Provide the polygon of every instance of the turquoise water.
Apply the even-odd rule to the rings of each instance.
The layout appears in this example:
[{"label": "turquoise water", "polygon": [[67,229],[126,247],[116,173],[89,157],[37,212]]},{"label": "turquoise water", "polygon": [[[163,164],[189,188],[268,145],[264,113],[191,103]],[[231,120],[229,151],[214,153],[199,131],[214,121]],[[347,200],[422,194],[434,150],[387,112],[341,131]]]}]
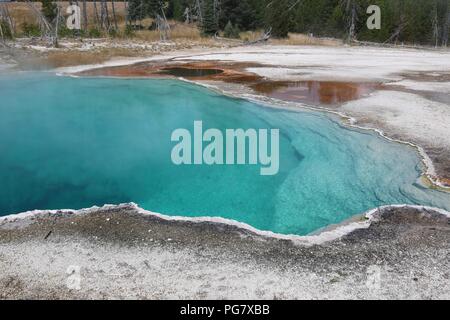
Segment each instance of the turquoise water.
[{"label": "turquoise water", "polygon": [[[97,205],[135,202],[145,209],[171,215],[196,216],[219,216],[247,223],[261,230],[303,235],[381,205],[394,204],[420,204],[450,209],[450,194],[425,189],[417,183],[422,168],[420,158],[413,148],[390,142],[369,131],[356,131],[341,126],[338,121],[318,112],[293,112],[262,107],[256,104],[223,96],[201,87],[175,80],[81,79],[39,73],[0,76],[0,216],[34,209],[83,208]],[[258,166],[175,166],[171,161],[171,132],[178,128],[192,128],[194,120],[202,120],[204,128],[253,128],[280,128],[280,172],[274,176],[260,176]]]}]

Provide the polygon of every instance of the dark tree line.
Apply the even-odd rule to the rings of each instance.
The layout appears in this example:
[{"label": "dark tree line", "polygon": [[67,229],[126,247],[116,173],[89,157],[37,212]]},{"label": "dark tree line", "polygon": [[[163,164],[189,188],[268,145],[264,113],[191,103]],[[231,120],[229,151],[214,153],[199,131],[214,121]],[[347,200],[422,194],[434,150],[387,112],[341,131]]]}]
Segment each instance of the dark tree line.
[{"label": "dark tree line", "polygon": [[[450,0],[130,0],[130,17],[141,19],[145,16],[151,16],[156,7],[165,11],[167,17],[181,21],[197,21],[205,34],[212,34],[231,26],[241,31],[271,28],[273,37],[286,37],[289,32],[294,32],[364,41],[410,43],[436,45],[447,45],[449,37],[450,17]],[[381,9],[381,30],[369,30],[365,24],[369,16],[366,11],[370,5],[378,5]]]},{"label": "dark tree line", "polygon": [[[214,35],[220,30],[235,37],[241,31],[262,29],[271,30],[272,37],[287,37],[289,32],[304,33],[324,37],[334,37],[353,40],[394,43],[405,43],[447,46],[449,38],[450,18],[450,0],[128,0],[127,22],[129,26],[139,26],[141,21],[146,18],[155,18],[159,30],[165,31],[167,18],[184,22],[197,23],[205,35]],[[369,30],[366,25],[368,15],[366,11],[370,5],[378,5],[381,9],[381,30]],[[113,26],[117,29],[114,11],[112,23],[108,20],[111,13],[105,12],[106,0],[97,0],[101,8],[95,14],[99,25]],[[51,0],[42,0],[46,8],[51,12],[52,4]],[[85,0],[81,4],[85,6]]]}]

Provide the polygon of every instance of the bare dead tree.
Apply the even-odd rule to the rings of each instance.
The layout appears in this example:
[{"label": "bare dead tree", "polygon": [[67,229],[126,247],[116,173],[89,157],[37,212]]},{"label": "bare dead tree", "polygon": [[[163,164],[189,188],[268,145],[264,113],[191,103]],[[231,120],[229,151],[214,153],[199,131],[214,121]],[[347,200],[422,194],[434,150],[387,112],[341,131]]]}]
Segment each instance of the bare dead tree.
[{"label": "bare dead tree", "polygon": [[447,48],[449,35],[450,23],[450,6],[448,0],[447,2],[446,0],[444,9],[445,11],[444,20],[445,18],[444,25],[442,35],[442,46]]},{"label": "bare dead tree", "polygon": [[184,12],[183,15],[185,19],[185,23],[188,24],[191,22],[191,18],[190,11],[189,7],[186,7]]},{"label": "bare dead tree", "polygon": [[9,12],[5,10],[5,6],[7,6],[3,3],[0,3],[0,45],[3,47],[8,48],[9,46],[6,41],[6,37],[13,36],[12,31],[10,26],[8,26],[9,28],[9,34],[6,34],[7,30],[4,30],[4,26],[8,25],[9,24],[8,20],[8,16]]},{"label": "bare dead tree", "polygon": [[433,31],[433,36],[436,48],[438,47],[439,35],[439,28],[438,9],[438,5],[437,0],[434,4],[434,9],[432,21]]},{"label": "bare dead tree", "polygon": [[57,13],[56,19],[55,26],[54,30],[55,29],[53,41],[53,46],[56,47],[58,46],[58,37],[59,25],[61,13],[61,9],[58,3],[56,7]]},{"label": "bare dead tree", "polygon": [[4,46],[5,44],[5,35],[3,30],[3,26],[2,26],[6,19],[4,17],[3,3],[0,3],[0,35],[2,42],[1,42]]},{"label": "bare dead tree", "polygon": [[195,5],[197,13],[198,20],[200,23],[201,25],[203,22],[203,16],[202,9],[203,11],[202,1],[200,0],[196,0],[196,5]]},{"label": "bare dead tree", "polygon": [[94,17],[95,25],[98,27],[100,24],[99,13],[98,15],[97,1],[95,0],[93,0],[94,13]]},{"label": "bare dead tree", "polygon": [[109,31],[110,29],[110,22],[109,17],[108,6],[106,0],[101,0],[101,12],[100,16],[101,26],[103,30]]},{"label": "bare dead tree", "polygon": [[128,5],[128,1],[125,0],[124,2],[125,12],[125,26],[128,26],[129,24],[129,18]]},{"label": "bare dead tree", "polygon": [[82,12],[83,18],[83,30],[87,31],[88,27],[88,22],[87,11],[87,7],[86,0],[83,0]]},{"label": "bare dead tree", "polygon": [[160,35],[160,39],[161,41],[165,41],[169,39],[169,26],[166,20],[161,15],[157,14],[155,19],[156,25]]},{"label": "bare dead tree", "polygon": [[11,36],[14,37],[16,32],[15,25],[14,21],[13,20],[9,11],[8,6],[6,3],[2,3],[1,6],[0,11],[1,9],[1,16],[3,16],[3,18],[8,25],[11,33]]},{"label": "bare dead tree", "polygon": [[[347,21],[347,40],[348,42],[352,42],[356,40],[356,24],[358,19],[357,15],[358,11],[358,7],[357,0],[340,0],[340,4],[343,9],[345,13],[345,17]],[[295,1],[294,6],[295,6],[302,1],[300,0],[296,2]]]},{"label": "bare dead tree", "polygon": [[27,0],[26,3],[38,20],[41,29],[42,37],[50,38],[50,40],[53,36],[53,32],[52,27],[40,10],[36,7],[34,3],[33,3],[29,0]]},{"label": "bare dead tree", "polygon": [[112,7],[112,11],[113,19],[115,30],[118,30],[118,26],[116,14],[115,5],[115,1],[113,0],[111,0]]},{"label": "bare dead tree", "polygon": [[271,38],[272,28],[268,28],[270,29],[264,31],[259,39],[258,39],[254,41],[250,41],[245,43],[247,45],[251,45],[260,43],[265,42],[266,42]]},{"label": "bare dead tree", "polygon": [[2,18],[0,15],[0,35],[2,42],[1,42],[4,46],[5,44],[5,38],[2,26]]},{"label": "bare dead tree", "polygon": [[348,28],[347,39],[351,43],[354,39],[355,41],[356,33],[357,11],[357,5],[355,0],[341,0],[341,4],[342,4],[346,13],[347,19],[347,26]]},{"label": "bare dead tree", "polygon": [[41,30],[41,38],[46,39],[54,46],[58,46],[58,38],[59,24],[64,20],[61,14],[61,9],[59,5],[56,6],[57,14],[55,21],[49,22],[40,10],[36,7],[34,3],[29,0],[26,0],[26,4],[31,10],[37,19],[38,19]]},{"label": "bare dead tree", "polygon": [[161,41],[165,41],[169,39],[170,27],[166,17],[165,12],[166,7],[165,6],[161,6],[158,11],[161,11],[159,12],[153,12],[152,14],[155,19],[154,21],[156,25],[156,27],[159,32]]}]

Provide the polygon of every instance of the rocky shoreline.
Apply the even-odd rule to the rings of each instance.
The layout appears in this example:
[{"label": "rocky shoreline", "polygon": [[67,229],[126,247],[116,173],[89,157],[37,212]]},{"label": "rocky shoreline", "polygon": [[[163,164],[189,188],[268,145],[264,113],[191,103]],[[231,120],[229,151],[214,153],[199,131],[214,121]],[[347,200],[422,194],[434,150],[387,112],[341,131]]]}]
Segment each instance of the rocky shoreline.
[{"label": "rocky shoreline", "polygon": [[238,298],[277,299],[401,299],[448,299],[450,290],[450,272],[447,268],[450,254],[450,217],[436,211],[408,207],[380,209],[369,227],[355,230],[338,239],[318,245],[306,246],[292,241],[259,235],[236,226],[219,223],[169,220],[153,215],[144,214],[131,204],[90,210],[86,215],[76,211],[42,212],[0,220],[0,269],[4,270],[0,276],[0,299],[71,299],[75,298],[102,299],[125,298],[152,299],[186,298],[197,299],[217,298],[222,299]]}]

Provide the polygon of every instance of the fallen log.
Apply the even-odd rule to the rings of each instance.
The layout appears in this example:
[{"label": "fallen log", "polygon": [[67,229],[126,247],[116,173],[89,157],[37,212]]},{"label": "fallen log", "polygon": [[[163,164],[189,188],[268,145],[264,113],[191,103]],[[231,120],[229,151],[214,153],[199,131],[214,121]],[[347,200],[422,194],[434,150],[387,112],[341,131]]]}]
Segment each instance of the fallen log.
[{"label": "fallen log", "polygon": [[254,41],[248,41],[243,44],[247,45],[251,45],[260,43],[265,42],[266,42],[271,38],[271,34],[272,30],[271,27],[269,30],[264,32],[261,38]]}]

